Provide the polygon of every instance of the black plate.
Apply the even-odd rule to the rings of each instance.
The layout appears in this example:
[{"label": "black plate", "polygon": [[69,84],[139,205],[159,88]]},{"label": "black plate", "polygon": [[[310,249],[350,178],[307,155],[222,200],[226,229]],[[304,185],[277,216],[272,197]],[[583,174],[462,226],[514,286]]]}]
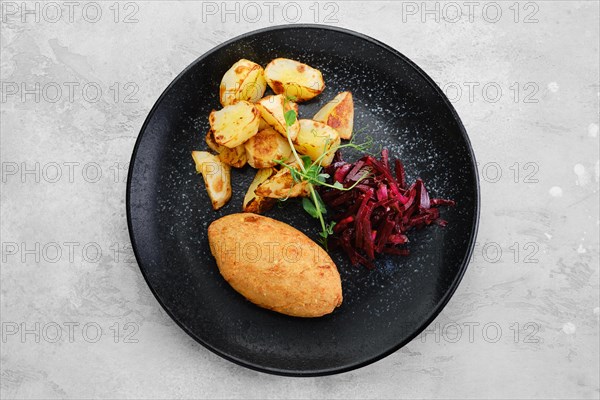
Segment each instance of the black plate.
[{"label": "black plate", "polygon": [[[127,208],[130,236],[139,266],[154,295],[172,318],[193,338],[214,352],[241,365],[269,373],[298,376],[324,375],[346,371],[366,365],[394,352],[421,332],[443,308],[457,287],[466,269],[475,240],[479,211],[479,188],[475,160],[465,129],[451,104],[431,79],[412,62],[395,50],[369,37],[343,29],[309,25],[294,25],[269,28],[249,33],[222,44],[199,58],[176,78],[160,97],[144,123],[132,155],[127,192]],[[255,171],[248,167],[233,172],[233,197],[229,204],[217,212],[212,210],[200,176],[196,175],[190,153],[193,149],[205,149],[204,135],[208,128],[208,115],[213,108],[218,109],[219,83],[225,71],[241,57],[264,65],[277,56],[297,59],[321,70],[326,83],[326,90],[313,101],[301,105],[300,116],[308,118],[340,91],[351,90],[355,103],[355,129],[362,128],[374,137],[377,143],[389,148],[391,157],[400,157],[405,163],[409,180],[422,177],[433,196],[456,199],[457,207],[441,211],[449,223],[447,227],[431,227],[411,234],[410,256],[381,258],[376,271],[352,267],[342,254],[333,252],[332,256],[342,275],[344,304],[331,315],[315,319],[292,318],[256,307],[234,291],[222,278],[210,253],[207,240],[207,225],[219,217],[240,211],[242,199]],[[304,213],[299,202],[290,201],[282,208],[276,208],[267,214],[291,225],[313,237],[319,229],[317,222]]]}]

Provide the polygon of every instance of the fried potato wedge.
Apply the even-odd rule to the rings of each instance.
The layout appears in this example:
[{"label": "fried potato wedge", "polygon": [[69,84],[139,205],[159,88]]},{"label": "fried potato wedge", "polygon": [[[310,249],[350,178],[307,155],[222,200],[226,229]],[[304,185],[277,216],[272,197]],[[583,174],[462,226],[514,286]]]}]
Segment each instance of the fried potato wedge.
[{"label": "fried potato wedge", "polygon": [[267,168],[277,165],[276,160],[286,160],[292,152],[291,148],[287,140],[271,127],[261,131],[244,143],[245,152],[249,165],[255,168]]},{"label": "fried potato wedge", "polygon": [[258,169],[255,176],[246,193],[243,202],[243,212],[247,212],[260,214],[270,209],[275,203],[277,199],[257,196],[255,193],[256,188],[263,182],[272,176],[278,171],[273,168],[265,168],[261,169]]},{"label": "fried potato wedge", "polygon": [[[261,115],[259,126],[259,131],[274,126],[272,126],[266,122],[262,117]],[[299,114],[299,107],[297,103],[287,101],[290,105],[290,107],[283,107],[287,109],[291,107],[296,113],[297,117]],[[278,125],[277,123],[274,125]]]},{"label": "fried potato wedge", "polygon": [[239,100],[249,101],[253,103],[257,101],[263,96],[267,86],[264,74],[264,69],[259,65],[247,59],[240,59],[224,74],[220,86],[220,101],[222,106],[230,105]]},{"label": "fried potato wedge", "polygon": [[214,134],[212,130],[209,130],[205,138],[205,140],[209,148],[218,153],[219,158],[225,163],[233,167],[237,168],[241,168],[246,164],[247,160],[246,152],[243,144],[231,149],[225,146],[218,144],[214,139]]},{"label": "fried potato wedge", "polygon": [[214,135],[215,141],[219,144],[230,148],[234,148],[242,144],[257,133],[260,120],[260,114],[257,108],[251,102],[240,100],[234,104],[226,106],[222,109],[218,111],[213,110],[209,117],[209,122]]},{"label": "fried potato wedge", "polygon": [[267,128],[271,127],[261,116],[260,119],[259,126],[258,130],[260,131]]},{"label": "fried potato wedge", "polygon": [[[291,109],[295,111],[297,116],[299,115],[299,107],[297,103],[288,100],[289,107],[283,107],[286,111],[290,109]],[[266,122],[262,116],[261,117],[261,118],[259,126],[259,131],[267,128],[268,127],[272,127],[271,125]]]},{"label": "fried potato wedge", "polygon": [[208,229],[209,246],[222,276],[235,290],[251,302],[261,307],[291,316],[302,317],[318,317],[331,313],[342,304],[343,298],[341,279],[336,266],[326,251],[302,233],[289,225],[270,218],[254,214],[241,213],[228,215],[211,223]]},{"label": "fried potato wedge", "polygon": [[305,197],[309,196],[308,181],[294,182],[291,172],[288,168],[284,167],[277,172],[277,173],[258,185],[255,191],[256,196],[280,199],[298,197]]},{"label": "fried potato wedge", "polygon": [[[265,121],[285,138],[287,138],[288,133],[285,118],[285,113],[291,110],[297,111],[298,106],[295,103],[287,101],[283,95],[276,95],[274,96],[267,96],[258,101],[256,104],[261,116]],[[293,125],[289,127],[289,134],[291,139],[293,140],[297,137],[300,127],[297,120]]]},{"label": "fried potato wedge", "polygon": [[330,165],[335,154],[335,150],[339,145],[341,141],[338,132],[331,127],[321,122],[305,119],[299,120],[300,126],[300,131],[294,143],[295,149],[300,153],[308,156],[315,162],[324,152],[328,152],[321,160],[321,165],[326,166]]},{"label": "fried potato wedge", "polygon": [[276,94],[283,94],[288,98],[292,99],[297,102],[301,102],[309,100],[321,93],[325,87],[324,81],[320,71],[307,65],[294,60],[283,58],[276,58],[269,63],[265,69],[265,76],[268,84]]},{"label": "fried potato wedge", "polygon": [[222,162],[219,157],[208,152],[200,151],[193,151],[192,156],[198,173],[202,174],[205,184],[207,192],[212,203],[213,209],[217,210],[224,206],[230,199],[232,194],[231,183],[231,170],[230,166]]},{"label": "fried potato wedge", "polygon": [[324,106],[314,115],[313,120],[324,123],[335,129],[339,134],[341,139],[350,139],[352,136],[354,116],[354,111],[353,98],[351,92],[340,92],[337,96]]}]

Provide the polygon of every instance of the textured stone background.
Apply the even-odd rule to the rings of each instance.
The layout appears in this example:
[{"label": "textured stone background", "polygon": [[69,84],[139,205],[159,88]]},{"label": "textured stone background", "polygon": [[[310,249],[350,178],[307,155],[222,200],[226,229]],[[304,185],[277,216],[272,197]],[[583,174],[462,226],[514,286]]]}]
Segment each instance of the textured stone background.
[{"label": "textured stone background", "polygon": [[[3,1],[1,33],[1,157],[2,161],[1,226],[2,257],[1,276],[1,398],[17,398],[599,398],[598,144],[599,64],[599,6],[597,1],[474,2],[470,7],[462,2],[339,2],[255,3],[262,11],[229,1],[225,15],[222,2],[81,2],[70,10],[64,2],[58,19],[56,7],[34,2],[25,3],[34,14],[24,14],[20,2]],[[295,21],[298,10],[301,23],[326,23],[356,30],[388,43],[415,61],[446,90],[467,127],[480,164],[482,208],[478,246],[465,278],[450,303],[425,333],[398,352],[370,366],[337,376],[305,379],[284,378],[253,372],[218,358],[188,337],[162,310],[147,287],[132,256],[127,233],[124,198],[127,163],[143,120],[162,91],[181,70],[211,47],[253,29]]]}]

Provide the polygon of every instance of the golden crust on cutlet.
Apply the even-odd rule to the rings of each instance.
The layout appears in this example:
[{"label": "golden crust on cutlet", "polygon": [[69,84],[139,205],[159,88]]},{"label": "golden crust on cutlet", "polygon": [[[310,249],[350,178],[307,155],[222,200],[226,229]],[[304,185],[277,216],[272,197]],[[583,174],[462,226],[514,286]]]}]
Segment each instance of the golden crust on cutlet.
[{"label": "golden crust on cutlet", "polygon": [[249,213],[230,214],[213,222],[208,229],[208,235],[211,251],[216,260],[221,274],[232,287],[250,301],[258,306],[288,315],[299,317],[319,317],[330,313],[342,303],[342,292],[340,276],[336,266],[329,256],[327,252],[301,232],[287,224],[267,217]]}]

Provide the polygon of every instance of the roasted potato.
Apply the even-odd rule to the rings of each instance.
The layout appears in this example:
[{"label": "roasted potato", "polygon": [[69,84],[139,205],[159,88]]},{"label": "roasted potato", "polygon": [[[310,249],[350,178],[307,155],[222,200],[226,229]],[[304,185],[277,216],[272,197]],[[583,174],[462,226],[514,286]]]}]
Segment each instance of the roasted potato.
[{"label": "roasted potato", "polygon": [[289,100],[288,101],[289,106],[288,109],[293,109],[296,113],[297,119],[299,119],[299,107],[297,103]]},{"label": "roasted potato", "polygon": [[241,168],[246,164],[247,160],[246,152],[243,144],[231,149],[225,146],[218,144],[214,139],[214,134],[212,130],[209,130],[205,138],[205,140],[210,149],[218,153],[219,158],[225,163],[233,167],[237,168]]},{"label": "roasted potato", "polygon": [[289,225],[270,218],[254,214],[242,213],[228,215],[212,222],[208,228],[208,239],[211,252],[215,258],[220,273],[233,289],[258,306],[291,316],[302,317],[318,317],[332,312],[342,304],[343,298],[341,279],[336,266],[326,251],[302,233]]},{"label": "roasted potato", "polygon": [[[295,111],[298,119],[299,111],[299,107],[297,103],[288,100],[289,106],[287,107],[284,106],[285,111],[291,109]],[[273,127],[273,126],[267,123],[261,115],[261,117],[259,127],[259,131],[265,129],[269,127]],[[277,125],[281,125],[278,123],[274,124]]]},{"label": "roasted potato", "polygon": [[294,101],[301,102],[312,99],[323,91],[325,86],[321,72],[307,65],[294,60],[283,58],[276,58],[269,63],[265,69],[265,76],[268,84],[276,94],[283,94]]},{"label": "roasted potato", "polygon": [[322,158],[320,162],[322,166],[326,166],[330,165],[334,156],[335,152],[341,141],[338,132],[331,127],[321,122],[305,119],[299,120],[300,126],[300,131],[294,143],[295,149],[300,153],[308,156],[315,162],[325,151],[328,154]]},{"label": "roasted potato", "polygon": [[248,163],[255,168],[266,168],[274,166],[278,164],[273,160],[286,160],[292,152],[291,148],[287,140],[271,127],[261,131],[244,143],[245,152],[247,156]]},{"label": "roasted potato", "polygon": [[[262,118],[271,126],[285,138],[287,138],[288,132],[284,114],[290,110],[297,111],[297,104],[286,100],[285,96],[281,95],[276,95],[274,96],[267,96],[257,102],[256,105]],[[292,141],[297,137],[300,127],[297,119],[294,124],[289,127],[289,135]]]},{"label": "roasted potato", "polygon": [[290,170],[286,167],[282,167],[277,173],[258,185],[255,191],[255,195],[262,197],[276,198],[278,199],[298,197],[306,197],[309,195],[308,182],[304,181],[295,183]]},{"label": "roasted potato", "polygon": [[[261,116],[260,119],[259,126],[258,130],[260,131],[267,128],[271,127]],[[259,111],[260,113],[260,110]]]},{"label": "roasted potato", "polygon": [[254,103],[262,97],[266,89],[266,82],[263,68],[259,65],[249,60],[241,59],[232,66],[223,76],[220,86],[220,101],[222,106],[230,105],[239,100],[246,100]]},{"label": "roasted potato", "polygon": [[219,157],[207,152],[201,151],[193,151],[192,156],[198,173],[202,174],[208,194],[212,203],[213,209],[217,210],[224,206],[229,200],[232,194],[230,174],[231,176],[231,170],[230,166],[222,162]]},{"label": "roasted potato", "polygon": [[211,129],[214,133],[215,141],[219,144],[230,148],[234,148],[242,144],[257,133],[260,121],[260,114],[257,108],[251,103],[247,101],[241,100],[234,104],[226,106],[222,109],[218,111],[213,110],[209,117]]},{"label": "roasted potato", "polygon": [[354,114],[353,98],[351,92],[341,92],[332,100],[323,107],[314,115],[313,120],[324,123],[335,129],[339,134],[341,139],[350,139],[352,135]]},{"label": "roasted potato", "polygon": [[258,186],[277,172],[274,168],[265,168],[257,170],[257,171],[255,176],[245,195],[243,202],[243,211],[247,212],[260,214],[270,209],[275,203],[277,199],[264,197],[256,196],[255,191]]}]

